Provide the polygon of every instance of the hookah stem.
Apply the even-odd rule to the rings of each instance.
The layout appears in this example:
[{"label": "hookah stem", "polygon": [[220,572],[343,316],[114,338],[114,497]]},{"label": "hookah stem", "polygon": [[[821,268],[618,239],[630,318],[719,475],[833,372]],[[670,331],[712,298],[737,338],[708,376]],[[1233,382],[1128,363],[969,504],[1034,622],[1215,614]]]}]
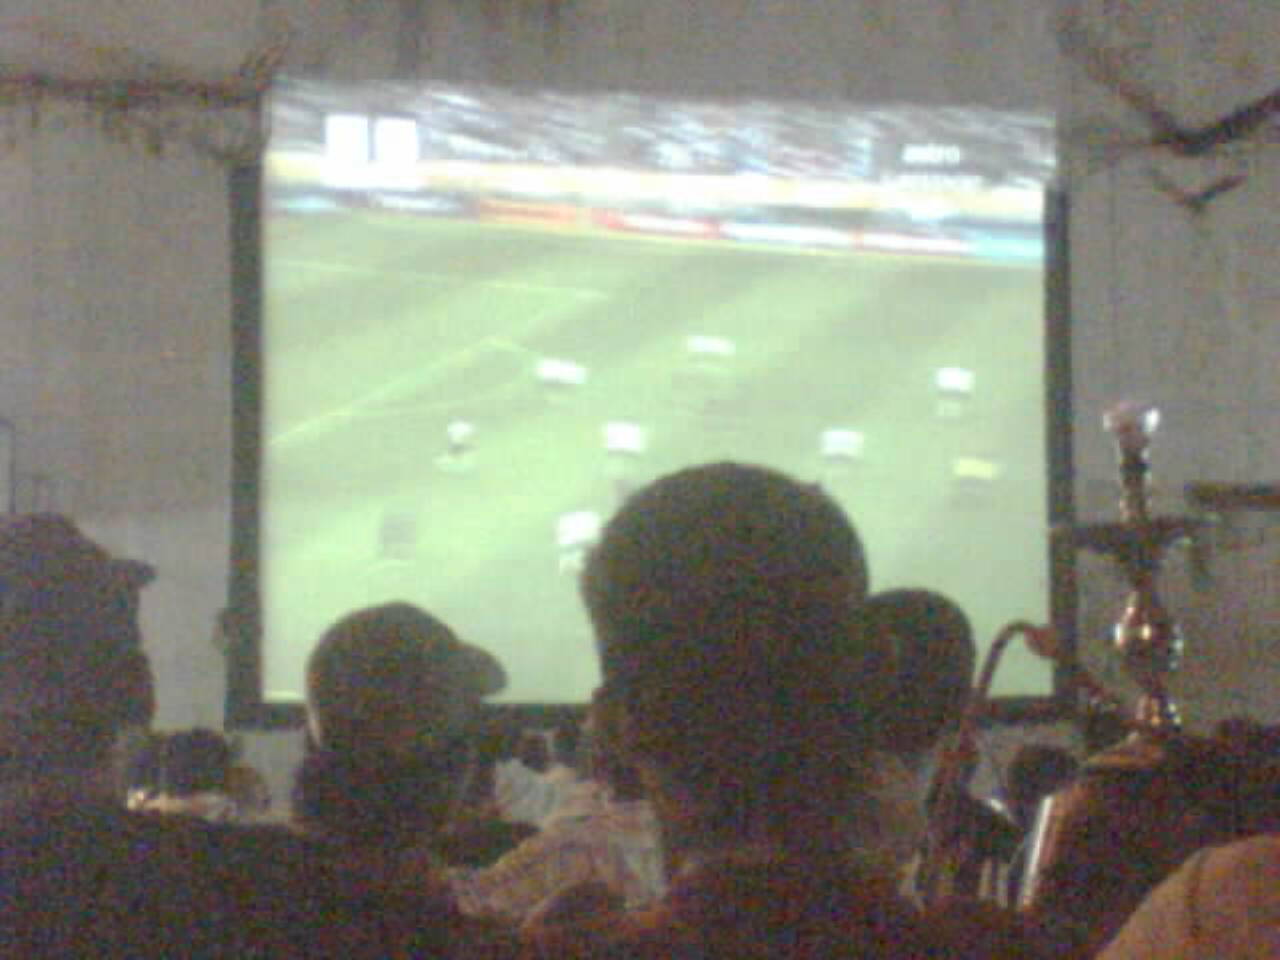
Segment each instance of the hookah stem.
[{"label": "hookah stem", "polygon": [[977,728],[988,708],[990,687],[998,665],[1009,644],[1016,636],[1033,634],[1038,628],[1026,620],[1015,620],[1003,627],[995,637],[984,660],[981,671],[951,743],[941,758],[934,782],[933,796],[936,807],[931,820],[931,860],[922,872],[925,899],[932,899],[944,892],[939,888],[958,864],[961,844],[958,827],[961,791],[970,773],[977,750]]},{"label": "hookah stem", "polygon": [[1150,469],[1146,445],[1132,446],[1126,444],[1121,446],[1121,478],[1123,497],[1120,505],[1123,518],[1140,531],[1150,522],[1149,503]]}]

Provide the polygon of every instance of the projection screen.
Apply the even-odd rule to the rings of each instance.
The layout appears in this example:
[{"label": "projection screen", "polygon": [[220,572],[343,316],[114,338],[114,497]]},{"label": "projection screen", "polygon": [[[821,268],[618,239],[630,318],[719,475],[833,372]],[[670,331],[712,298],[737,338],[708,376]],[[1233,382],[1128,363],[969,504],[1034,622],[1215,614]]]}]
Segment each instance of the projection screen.
[{"label": "projection screen", "polygon": [[[1047,620],[1050,610],[1048,382],[1052,337],[1046,333],[1044,195],[1054,173],[1053,128],[1047,117],[967,107],[662,100],[638,95],[535,93],[440,84],[343,86],[287,81],[274,92],[258,214],[261,297],[251,343],[253,476],[236,494],[252,501],[248,557],[254,642],[238,669],[264,704],[297,704],[305,659],[323,627],[354,607],[399,598],[423,605],[502,660],[511,680],[500,700],[525,703],[584,702],[599,679],[575,577],[602,523],[636,485],[685,464],[726,458],[764,463],[821,484],[847,508],[869,549],[873,589],[922,585],[946,592],[966,609],[984,646],[1009,619]],[[1050,666],[1015,649],[996,677],[997,695],[1039,698],[1054,692]]]}]

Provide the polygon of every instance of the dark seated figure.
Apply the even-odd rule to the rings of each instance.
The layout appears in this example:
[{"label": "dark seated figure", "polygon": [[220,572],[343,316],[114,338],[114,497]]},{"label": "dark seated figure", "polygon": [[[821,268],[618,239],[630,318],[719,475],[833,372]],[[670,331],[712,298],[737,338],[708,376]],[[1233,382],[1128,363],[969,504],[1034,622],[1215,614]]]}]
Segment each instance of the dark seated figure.
[{"label": "dark seated figure", "polygon": [[1145,898],[1196,851],[1264,833],[1280,833],[1280,737],[1257,724],[1233,720],[1211,735],[1137,733],[1085,761],[1078,777],[1053,795],[1045,810],[1039,845],[1033,854],[1022,896],[1023,909],[1053,933],[1064,949],[1089,957],[1111,939]]},{"label": "dark seated figure", "polygon": [[471,944],[457,914],[444,901],[393,893],[371,894],[299,838],[280,829],[213,824],[194,817],[128,812],[112,760],[124,732],[148,727],[153,710],[152,678],[136,623],[140,590],[155,574],[145,564],[113,558],[61,516],[0,516],[0,955],[28,960],[48,958],[297,957],[371,958],[469,956]]},{"label": "dark seated figure", "polygon": [[878,960],[960,960],[1031,960],[1044,955],[1037,932],[1001,908],[970,901],[940,907],[925,915],[899,894],[892,878],[875,866],[837,857],[795,857],[780,853],[731,856],[705,864],[675,881],[663,902],[651,909],[624,915],[602,913],[596,921],[585,921],[579,912],[572,923],[547,923],[531,942],[530,957],[619,958],[623,960]]},{"label": "dark seated figure", "polygon": [[474,731],[481,698],[501,684],[502,670],[488,654],[458,639],[445,623],[416,606],[399,601],[356,610],[339,619],[323,633],[307,662],[306,678],[307,753],[294,781],[294,826],[340,861],[367,888],[448,898],[439,839],[456,812],[472,761]]},{"label": "dark seated figure", "polygon": [[[871,595],[861,544],[844,511],[823,491],[766,468],[722,462],[669,474],[634,494],[607,525],[585,568],[582,589],[600,651],[604,692],[617,706],[620,744],[639,771],[660,823],[668,891],[651,910],[545,926],[529,934],[529,955],[540,958],[615,957],[651,960],[808,960],[972,957],[1029,960],[1041,955],[1035,938],[1012,913],[970,902],[923,912],[900,893],[897,866],[884,856],[892,814],[874,789],[885,754],[924,751],[946,725],[918,721],[931,710],[924,702],[966,685],[967,672],[938,683],[937,673],[972,666],[971,650],[957,657],[955,648],[971,644],[967,631],[935,628],[964,618],[950,604],[924,590]],[[919,637],[939,648],[920,658]]]},{"label": "dark seated figure", "polygon": [[114,804],[69,799],[26,810],[11,808],[0,832],[0,890],[0,931],[6,956],[29,958],[60,957],[426,957],[465,955],[469,942],[460,917],[444,901],[369,893],[353,883],[329,861],[289,832],[276,828],[211,824],[193,817],[129,812]]}]

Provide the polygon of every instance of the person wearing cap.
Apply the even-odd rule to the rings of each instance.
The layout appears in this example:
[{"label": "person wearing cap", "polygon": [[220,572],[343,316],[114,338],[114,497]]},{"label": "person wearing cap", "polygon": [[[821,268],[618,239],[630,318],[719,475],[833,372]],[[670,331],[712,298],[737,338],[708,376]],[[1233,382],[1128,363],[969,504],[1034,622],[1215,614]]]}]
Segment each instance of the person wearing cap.
[{"label": "person wearing cap", "polygon": [[152,678],[137,622],[141,587],[155,575],[146,564],[114,558],[64,517],[45,514],[0,517],[0,852],[0,944],[4,955],[25,958],[317,957],[368,958],[454,955],[452,919],[423,898],[381,897],[360,888],[322,854],[282,827],[217,825],[194,817],[128,811],[113,768],[113,747],[123,732],[148,726],[154,708]]},{"label": "person wearing cap", "polygon": [[1015,923],[989,917],[979,908],[925,918],[898,890],[899,875],[882,854],[885,822],[877,766],[879,754],[900,749],[918,755],[941,730],[913,693],[955,689],[958,677],[939,683],[928,675],[967,658],[939,656],[933,664],[903,661],[912,644],[896,642],[933,599],[910,591],[871,597],[862,545],[848,517],[826,493],[774,470],[749,464],[716,462],[664,476],[632,495],[606,526],[582,573],[582,594],[596,635],[605,692],[618,705],[620,735],[656,809],[670,883],[663,899],[650,910],[540,931],[528,944],[530,956],[662,958],[1037,956]]},{"label": "person wearing cap", "polygon": [[502,667],[488,653],[461,641],[440,619],[410,603],[393,602],[353,611],[326,629],[309,658],[306,671],[307,753],[294,781],[293,821],[302,832],[327,846],[367,886],[392,890],[427,890],[449,898],[436,840],[455,814],[473,759],[472,739],[482,699],[506,685]]},{"label": "person wearing cap", "polygon": [[112,760],[120,733],[149,725],[154,708],[152,677],[142,646],[137,619],[141,588],[154,578],[154,570],[145,563],[114,558],[63,517],[47,514],[0,517],[0,749],[0,817],[32,804],[54,806],[87,799],[109,801],[118,795]]}]

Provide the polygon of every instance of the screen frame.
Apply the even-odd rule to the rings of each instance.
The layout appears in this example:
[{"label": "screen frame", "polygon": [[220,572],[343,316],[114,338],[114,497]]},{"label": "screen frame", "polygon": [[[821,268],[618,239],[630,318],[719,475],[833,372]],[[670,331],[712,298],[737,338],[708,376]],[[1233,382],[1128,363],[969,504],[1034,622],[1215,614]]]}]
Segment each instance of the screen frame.
[{"label": "screen frame", "polygon": [[[234,730],[269,731],[300,729],[306,721],[302,704],[265,701],[262,692],[262,612],[260,588],[261,504],[263,413],[263,165],[258,163],[235,166],[228,176],[232,348],[231,371],[232,442],[230,560],[227,603],[221,623],[226,652],[225,726]],[[1042,225],[1045,252],[1043,296],[1045,454],[1047,469],[1047,516],[1050,532],[1075,523],[1071,321],[1070,196],[1062,184],[1046,184]],[[1047,536],[1050,622],[1058,636],[1063,656],[1054,669],[1049,695],[992,697],[983,724],[1057,723],[1077,719],[1074,686],[1078,592],[1076,551],[1062,538]],[[493,706],[526,715],[553,714],[581,704],[557,703],[502,703]]]}]

